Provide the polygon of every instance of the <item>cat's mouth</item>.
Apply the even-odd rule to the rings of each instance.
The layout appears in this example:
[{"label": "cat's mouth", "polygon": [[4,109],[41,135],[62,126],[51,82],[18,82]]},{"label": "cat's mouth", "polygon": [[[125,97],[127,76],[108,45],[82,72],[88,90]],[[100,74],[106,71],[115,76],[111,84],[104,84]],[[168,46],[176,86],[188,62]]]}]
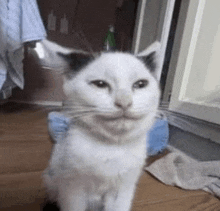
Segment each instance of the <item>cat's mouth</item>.
[{"label": "cat's mouth", "polygon": [[118,112],[114,113],[110,115],[102,115],[102,118],[108,121],[127,120],[135,121],[140,119],[144,116],[142,115],[140,115],[134,114],[130,112]]}]

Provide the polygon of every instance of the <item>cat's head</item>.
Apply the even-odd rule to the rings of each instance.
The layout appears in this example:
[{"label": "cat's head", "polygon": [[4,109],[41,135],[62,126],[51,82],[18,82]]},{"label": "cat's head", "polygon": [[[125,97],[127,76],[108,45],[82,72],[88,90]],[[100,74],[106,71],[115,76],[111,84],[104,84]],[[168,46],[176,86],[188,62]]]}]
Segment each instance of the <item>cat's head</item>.
[{"label": "cat's head", "polygon": [[98,129],[103,128],[115,134],[119,134],[128,132],[139,126],[143,128],[142,124],[146,124],[145,130],[149,129],[151,126],[157,110],[160,94],[158,80],[154,77],[157,70],[157,52],[152,48],[147,50],[147,55],[135,56],[129,53],[115,52],[107,52],[94,55],[86,53],[71,52],[65,53],[58,51],[57,54],[62,61],[65,76],[64,85],[64,91],[68,98],[67,105],[70,109],[73,117],[80,119],[86,124],[96,124]]}]

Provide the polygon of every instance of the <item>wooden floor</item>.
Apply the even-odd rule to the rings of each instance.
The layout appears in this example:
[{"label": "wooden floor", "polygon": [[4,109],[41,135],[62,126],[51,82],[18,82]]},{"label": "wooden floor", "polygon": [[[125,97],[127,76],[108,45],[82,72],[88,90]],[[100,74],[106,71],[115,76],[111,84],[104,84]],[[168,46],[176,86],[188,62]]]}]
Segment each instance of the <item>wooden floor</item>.
[{"label": "wooden floor", "polygon": [[[52,144],[47,133],[47,114],[50,109],[42,108],[34,108],[22,105],[9,103],[1,107],[0,114],[0,211],[37,211],[42,210],[45,203],[45,192],[43,188],[41,177],[42,172],[45,167],[50,156],[50,152]],[[220,211],[220,200],[211,195],[202,191],[186,191],[175,187],[167,186],[163,184],[150,175],[144,172],[139,182],[133,206],[132,211],[205,211]]]}]

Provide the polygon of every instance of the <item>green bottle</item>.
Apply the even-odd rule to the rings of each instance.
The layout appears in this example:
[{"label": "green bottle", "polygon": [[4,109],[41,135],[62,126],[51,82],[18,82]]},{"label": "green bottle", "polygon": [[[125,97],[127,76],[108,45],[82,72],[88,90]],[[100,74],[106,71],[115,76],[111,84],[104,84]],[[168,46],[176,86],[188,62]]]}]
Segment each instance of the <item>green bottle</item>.
[{"label": "green bottle", "polygon": [[104,45],[104,50],[107,51],[114,51],[116,49],[116,45],[114,35],[114,27],[111,25],[110,24],[108,32],[105,38]]}]

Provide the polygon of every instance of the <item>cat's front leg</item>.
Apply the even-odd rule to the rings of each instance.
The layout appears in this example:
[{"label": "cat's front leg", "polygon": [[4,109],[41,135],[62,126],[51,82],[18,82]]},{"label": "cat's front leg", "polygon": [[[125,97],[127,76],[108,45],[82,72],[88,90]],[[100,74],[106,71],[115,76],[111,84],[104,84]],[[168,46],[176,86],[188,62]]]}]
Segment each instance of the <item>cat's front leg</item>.
[{"label": "cat's front leg", "polygon": [[118,193],[114,193],[116,192],[107,195],[105,203],[105,211],[130,211],[133,198],[134,192],[134,187],[132,184],[132,187],[123,188],[123,190],[121,189]]},{"label": "cat's front leg", "polygon": [[121,182],[116,191],[112,193],[107,194],[106,196],[105,207],[105,211],[130,211],[131,209],[132,204],[136,188],[136,184],[139,178],[141,171],[139,170],[135,171],[134,171],[128,175],[126,175],[123,177],[121,177]]},{"label": "cat's front leg", "polygon": [[59,193],[58,200],[61,211],[85,211],[87,207],[87,203],[86,194],[82,186],[81,186],[75,182],[73,184],[73,182],[71,183],[61,184],[60,188],[59,189]]}]

